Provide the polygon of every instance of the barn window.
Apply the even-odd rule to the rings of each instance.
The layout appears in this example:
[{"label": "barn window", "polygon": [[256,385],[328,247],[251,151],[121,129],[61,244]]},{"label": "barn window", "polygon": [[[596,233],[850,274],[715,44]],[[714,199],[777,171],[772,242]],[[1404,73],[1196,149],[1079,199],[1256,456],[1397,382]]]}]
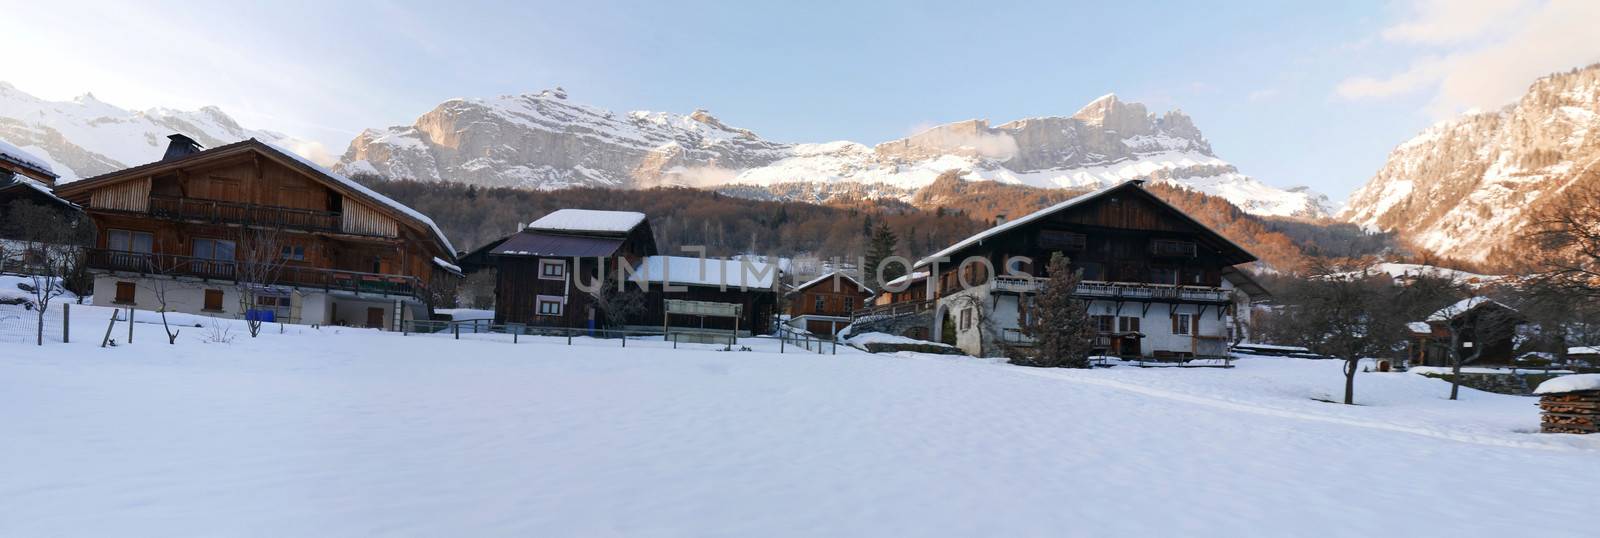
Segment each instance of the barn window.
[{"label": "barn window", "polygon": [[539,276],[542,279],[555,280],[565,280],[566,274],[566,265],[564,260],[540,260],[539,265]]},{"label": "barn window", "polygon": [[204,291],[204,302],[203,309],[207,311],[214,311],[219,312],[223,310],[223,303],[224,295],[222,290],[212,289],[208,289]]},{"label": "barn window", "polygon": [[822,295],[814,295],[814,311],[821,312],[826,310],[826,297]]},{"label": "barn window", "polygon": [[538,315],[557,316],[562,315],[563,311],[563,300],[561,297],[549,296],[538,296],[536,301],[537,303],[537,311]]},{"label": "barn window", "polygon": [[281,259],[287,260],[300,261],[305,261],[305,247],[302,245],[283,245],[280,250]]}]

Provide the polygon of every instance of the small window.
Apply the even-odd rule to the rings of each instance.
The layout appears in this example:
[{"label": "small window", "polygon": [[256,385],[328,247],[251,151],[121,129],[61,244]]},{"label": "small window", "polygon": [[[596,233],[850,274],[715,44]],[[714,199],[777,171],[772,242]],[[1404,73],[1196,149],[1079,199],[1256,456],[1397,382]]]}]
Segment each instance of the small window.
[{"label": "small window", "polygon": [[1105,333],[1113,332],[1115,324],[1115,317],[1108,315],[1096,315],[1098,316],[1093,316],[1096,329],[1098,332]]},{"label": "small window", "polygon": [[560,298],[554,297],[541,296],[537,298],[537,312],[539,315],[554,316],[558,316],[562,314],[563,310],[563,302]]},{"label": "small window", "polygon": [[845,314],[848,315],[852,313],[853,309],[853,301],[850,299],[845,299],[843,302],[843,309]]},{"label": "small window", "polygon": [[540,260],[539,265],[539,277],[542,279],[561,280],[565,280],[566,274],[566,265],[564,260]]},{"label": "small window", "polygon": [[224,294],[222,290],[208,289],[204,291],[204,310],[218,312],[222,311],[222,307]]},{"label": "small window", "polygon": [[134,304],[136,300],[136,285],[132,282],[120,281],[116,283],[114,302],[121,304]]},{"label": "small window", "polygon": [[302,245],[285,245],[281,247],[281,258],[285,260],[301,261],[305,261],[305,247]]},{"label": "small window", "polygon": [[1178,270],[1168,267],[1155,267],[1151,269],[1150,283],[1157,284],[1175,285],[1178,284]]},{"label": "small window", "polygon": [[1072,251],[1083,250],[1086,244],[1086,236],[1083,234],[1058,230],[1041,230],[1038,240],[1040,247],[1049,250],[1057,250]]},{"label": "small window", "polygon": [[973,320],[973,313],[972,308],[966,308],[961,311],[960,318],[960,325],[962,330],[967,330],[971,328]]},{"label": "small window", "polygon": [[1128,333],[1135,333],[1140,331],[1140,323],[1141,319],[1137,317],[1128,317],[1124,316],[1119,318],[1118,326],[1119,332]]},{"label": "small window", "polygon": [[1192,335],[1191,326],[1194,322],[1192,314],[1178,314],[1174,316],[1173,334],[1178,335]]},{"label": "small window", "polygon": [[822,295],[814,295],[814,310],[818,312],[822,312],[826,310],[826,297]]}]

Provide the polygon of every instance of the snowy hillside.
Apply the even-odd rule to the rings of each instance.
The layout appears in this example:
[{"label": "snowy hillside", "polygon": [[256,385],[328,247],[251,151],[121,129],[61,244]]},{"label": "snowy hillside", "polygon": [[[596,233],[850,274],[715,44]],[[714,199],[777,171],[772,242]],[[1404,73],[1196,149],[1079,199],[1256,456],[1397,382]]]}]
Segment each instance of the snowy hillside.
[{"label": "snowy hillside", "polygon": [[1229,370],[1112,368],[1087,371],[1027,369],[974,359],[914,355],[778,354],[771,342],[747,338],[748,353],[636,339],[624,349],[614,340],[524,340],[514,345],[501,335],[405,336],[368,330],[290,326],[250,339],[235,325],[233,343],[206,343],[213,329],[186,327],[176,347],[167,345],[157,324],[139,323],[134,344],[97,347],[109,310],[78,306],[73,343],[38,347],[0,344],[0,536],[376,535],[435,536],[1590,536],[1594,478],[1600,473],[1600,436],[1540,435],[1533,399],[1465,390],[1463,401],[1446,401],[1447,383],[1409,373],[1361,373],[1356,382],[1359,407],[1323,403],[1340,391],[1339,362],[1252,358]]},{"label": "snowy hillside", "polygon": [[0,82],[0,138],[48,162],[63,183],[159,160],[168,144],[167,136],[174,133],[186,134],[208,147],[254,138],[302,151],[314,146],[305,141],[274,132],[245,129],[217,107],[205,107],[195,111],[184,111],[161,108],[139,111],[130,111],[96,99],[92,94],[85,94],[70,101],[49,101],[32,96],[5,82]]},{"label": "snowy hillside", "polygon": [[340,162],[344,170],[423,180],[454,180],[486,185],[547,189],[575,186],[638,187],[673,185],[722,188],[754,195],[753,188],[776,198],[825,198],[831,193],[854,195],[869,191],[904,198],[952,168],[967,171],[967,178],[1054,188],[1086,188],[1138,178],[1161,181],[1226,198],[1249,212],[1262,215],[1322,217],[1333,211],[1326,197],[1301,188],[1285,190],[1259,182],[1213,154],[1209,143],[1182,111],[1150,115],[1142,104],[1122,102],[1111,94],[1091,102],[1070,117],[1029,118],[991,127],[982,119],[953,123],[873,147],[846,141],[812,144],[771,143],[747,130],[727,126],[703,110],[686,116],[659,112],[618,113],[575,103],[560,89],[533,94],[446,101],[410,125],[365,131],[353,141]]},{"label": "snowy hillside", "polygon": [[1600,182],[1595,166],[1600,163],[1600,63],[1583,69],[1549,76],[1535,82],[1519,101],[1498,111],[1475,112],[1433,126],[1392,150],[1387,162],[1365,186],[1353,193],[1342,218],[1370,229],[1399,232],[1402,237],[1437,253],[1469,260],[1488,260],[1497,249],[1507,256],[1515,256],[1513,243],[1526,231],[1531,216],[1540,208],[1564,199],[1566,190],[1575,184]]}]

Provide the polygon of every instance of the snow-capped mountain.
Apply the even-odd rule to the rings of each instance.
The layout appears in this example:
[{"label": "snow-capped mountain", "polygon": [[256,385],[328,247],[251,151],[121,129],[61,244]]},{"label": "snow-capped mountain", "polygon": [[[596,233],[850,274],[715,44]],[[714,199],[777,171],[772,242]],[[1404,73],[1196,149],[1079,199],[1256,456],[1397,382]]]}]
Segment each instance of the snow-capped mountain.
[{"label": "snow-capped mountain", "polygon": [[0,138],[48,162],[63,183],[159,160],[167,144],[167,136],[174,133],[186,134],[209,148],[253,137],[299,151],[312,146],[305,141],[274,132],[243,128],[220,109],[208,106],[194,111],[186,111],[158,108],[141,111],[131,111],[98,100],[91,94],[85,94],[70,101],[48,101],[28,94],[5,82],[0,82]]},{"label": "snow-capped mountain", "polygon": [[947,170],[963,170],[968,179],[1060,188],[1087,188],[1133,179],[1163,181],[1226,198],[1252,214],[1317,217],[1332,213],[1327,198],[1304,189],[1277,189],[1239,172],[1235,166],[1217,157],[1190,118],[1178,111],[1150,115],[1141,104],[1122,102],[1112,94],[1093,101],[1071,116],[1030,118],[991,127],[985,120],[971,120],[938,126],[912,136],[872,146],[846,141],[811,144],[769,142],[748,130],[729,127],[702,110],[686,115],[654,112],[617,113],[568,101],[566,93],[559,89],[533,94],[447,101],[419,118],[413,125],[365,131],[352,142],[338,166],[348,173],[367,172],[397,178],[461,181],[483,185],[549,189],[583,185],[622,187],[681,185],[784,198],[824,199],[832,195],[869,193],[906,199]]},{"label": "snow-capped mountain", "polygon": [[1600,182],[1600,99],[1600,64],[1539,79],[1518,102],[1493,112],[1475,112],[1434,125],[1392,151],[1387,162],[1365,186],[1353,193],[1341,217],[1372,230],[1394,231],[1419,246],[1447,256],[1473,260],[1488,260],[1520,237],[1534,212],[1564,198],[1566,189],[1579,182]]}]

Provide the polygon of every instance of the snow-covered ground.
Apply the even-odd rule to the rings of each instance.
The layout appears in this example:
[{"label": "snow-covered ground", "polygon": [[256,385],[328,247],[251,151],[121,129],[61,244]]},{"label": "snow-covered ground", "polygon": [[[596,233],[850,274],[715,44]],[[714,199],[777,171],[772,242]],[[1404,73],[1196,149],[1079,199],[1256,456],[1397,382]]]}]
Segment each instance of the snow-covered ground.
[{"label": "snow-covered ground", "polygon": [[674,350],[664,342],[535,338],[511,344],[506,335],[407,336],[370,330],[271,325],[255,340],[236,325],[232,344],[207,342],[209,329],[186,329],[177,346],[166,345],[159,324],[138,323],[135,343],[99,348],[109,309],[74,306],[74,344],[0,345],[0,536],[385,535],[414,536],[1174,536],[1592,536],[1600,462],[1600,436],[1539,435],[1535,399],[1464,390],[1463,401],[1446,401],[1447,383],[1408,373],[1360,373],[1357,406],[1335,405],[1341,383],[1339,362],[1245,357],[1232,369],[1144,369],[1125,366],[1084,371],[1027,369],[984,360],[911,354],[871,355],[841,346],[837,355],[777,354],[775,342],[745,338],[748,353],[703,344]]}]

